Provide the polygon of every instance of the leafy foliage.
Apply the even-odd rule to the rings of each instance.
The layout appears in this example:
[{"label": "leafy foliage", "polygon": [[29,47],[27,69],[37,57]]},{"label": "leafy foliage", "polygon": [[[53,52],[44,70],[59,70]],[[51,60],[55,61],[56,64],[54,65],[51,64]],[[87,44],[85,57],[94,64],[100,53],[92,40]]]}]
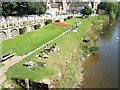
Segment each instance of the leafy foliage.
[{"label": "leafy foliage", "polygon": [[1,10],[2,14],[5,18],[11,14],[12,14],[14,10],[17,5],[15,2],[2,2],[2,9]]},{"label": "leafy foliage", "polygon": [[68,18],[65,18],[64,21],[68,20]]},{"label": "leafy foliage", "polygon": [[46,19],[45,25],[52,23],[52,19],[48,19],[47,21]]},{"label": "leafy foliage", "polygon": [[2,2],[2,9],[0,9],[0,12],[2,12],[2,14],[6,19],[7,16],[14,15],[21,16],[31,14],[40,14],[38,15],[43,14],[46,12],[46,4],[45,3],[35,2]]},{"label": "leafy foliage", "polygon": [[87,5],[86,6],[85,4],[84,9],[82,9],[81,13],[84,15],[91,15],[92,13],[92,8]]},{"label": "leafy foliage", "polygon": [[66,18],[70,19],[74,17],[73,16],[69,16]]},{"label": "leafy foliage", "polygon": [[24,27],[22,28],[20,28],[19,31],[20,34],[24,34],[26,32],[26,28]]},{"label": "leafy foliage", "polygon": [[55,22],[60,22],[60,20],[56,20]]},{"label": "leafy foliage", "polygon": [[35,25],[34,26],[35,29],[39,29],[41,25],[39,24]]},{"label": "leafy foliage", "polygon": [[29,13],[30,14],[40,14],[38,15],[43,14],[46,12],[46,4],[44,3],[33,2],[32,4],[31,2],[30,9],[31,9]]},{"label": "leafy foliage", "polygon": [[[100,5],[99,3],[97,11],[102,10],[104,10],[104,14],[110,15],[109,16],[110,19],[116,18],[116,16],[117,16],[119,11],[118,6],[119,3],[117,2],[100,2]],[[99,12],[98,12],[98,13],[102,14]]]}]

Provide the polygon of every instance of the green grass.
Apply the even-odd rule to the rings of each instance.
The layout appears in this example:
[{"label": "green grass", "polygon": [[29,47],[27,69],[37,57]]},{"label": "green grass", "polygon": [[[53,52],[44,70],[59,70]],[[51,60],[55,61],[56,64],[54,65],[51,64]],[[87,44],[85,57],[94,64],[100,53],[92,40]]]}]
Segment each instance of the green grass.
[{"label": "green grass", "polygon": [[5,65],[2,63],[0,63],[0,68],[3,66]]},{"label": "green grass", "polygon": [[[52,44],[56,42],[59,47],[60,47],[61,51],[57,53],[50,53],[50,58],[43,60],[45,59],[39,59],[35,56],[39,54],[42,49],[39,50],[34,53],[18,63],[14,65],[10,68],[8,70],[6,73],[8,80],[15,77],[20,78],[29,78],[29,79],[38,81],[45,78],[51,78],[56,74],[59,72],[61,72],[61,68],[64,64],[65,63],[64,60],[69,60],[70,53],[72,52],[74,48],[79,46],[80,42],[80,39],[84,37],[89,37],[86,33],[90,27],[92,21],[97,20],[96,18],[98,16],[92,17],[88,19],[78,19],[81,20],[83,22],[79,27],[78,32],[76,33],[72,31],[71,31],[57,39],[53,42],[50,43],[49,46],[54,45]],[[28,61],[31,60],[35,62],[45,62],[47,66],[48,67],[41,67],[37,65],[35,65],[29,69],[25,69],[25,66],[24,68],[23,63],[27,62]],[[74,67],[74,65],[70,67],[70,68]],[[72,72],[68,71],[72,74],[74,73]],[[67,21],[70,22],[72,21]]]},{"label": "green grass", "polygon": [[[22,35],[17,36],[17,37],[6,40],[1,43],[2,45],[2,49],[0,49],[0,53],[1,51],[2,53],[8,51],[8,50],[12,50],[16,53],[18,54],[16,55],[24,55],[34,50],[44,44],[50,40],[54,38],[68,29],[64,28],[66,27],[50,24],[48,25],[47,25],[42,28],[35,30],[32,31],[24,34]],[[71,24],[71,26],[69,26],[69,28],[73,25],[75,24],[75,19],[71,19],[66,21],[63,23]]]}]

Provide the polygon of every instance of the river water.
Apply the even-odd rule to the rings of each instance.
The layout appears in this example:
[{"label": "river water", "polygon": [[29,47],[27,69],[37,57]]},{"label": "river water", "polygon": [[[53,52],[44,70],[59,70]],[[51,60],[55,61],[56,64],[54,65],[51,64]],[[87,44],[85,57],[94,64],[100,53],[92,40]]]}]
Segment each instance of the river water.
[{"label": "river water", "polygon": [[[119,19],[110,21],[111,22],[107,22],[103,24],[103,29],[102,27],[101,31],[94,33],[97,35],[100,46],[99,55],[94,56],[90,56],[86,61],[84,64],[85,69],[86,67],[86,72],[84,73],[85,75],[85,79],[83,83],[83,88],[118,88],[118,40],[117,42],[116,37],[118,37],[118,31],[120,28],[120,17]],[[100,32],[102,31],[103,33]],[[114,31],[113,29],[114,27]]]}]

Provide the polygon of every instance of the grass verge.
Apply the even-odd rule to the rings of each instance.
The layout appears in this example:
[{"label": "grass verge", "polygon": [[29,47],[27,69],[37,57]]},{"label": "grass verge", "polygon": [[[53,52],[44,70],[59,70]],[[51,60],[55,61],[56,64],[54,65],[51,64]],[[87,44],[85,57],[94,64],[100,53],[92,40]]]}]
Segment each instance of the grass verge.
[{"label": "grass verge", "polygon": [[49,24],[45,26],[42,28],[28,32],[22,35],[17,36],[17,37],[6,40],[1,43],[0,44],[1,44],[0,47],[2,44],[2,48],[0,50],[1,53],[5,52],[9,50],[13,50],[17,55],[24,55],[34,50],[47,42],[52,39],[59,35],[65,31],[73,25],[75,24],[75,19],[71,19],[64,22],[64,23],[72,25],[67,28],[63,27],[64,26],[59,26],[51,24]]}]

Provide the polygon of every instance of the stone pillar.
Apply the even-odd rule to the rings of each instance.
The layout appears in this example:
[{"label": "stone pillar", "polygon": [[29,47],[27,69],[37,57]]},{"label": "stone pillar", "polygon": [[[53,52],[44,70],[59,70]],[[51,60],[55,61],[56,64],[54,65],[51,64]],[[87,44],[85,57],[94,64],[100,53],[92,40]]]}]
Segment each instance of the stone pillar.
[{"label": "stone pillar", "polygon": [[10,29],[9,31],[9,26],[8,29],[7,33],[8,35],[7,34],[8,38],[12,38],[11,33]]},{"label": "stone pillar", "polygon": [[67,6],[66,0],[63,0],[63,12],[66,12]]},{"label": "stone pillar", "polygon": [[60,22],[64,22],[64,19],[60,19]]},{"label": "stone pillar", "polygon": [[29,24],[27,27],[27,32],[31,31],[31,26]]},{"label": "stone pillar", "polygon": [[53,3],[55,3],[55,0],[53,0]]}]

